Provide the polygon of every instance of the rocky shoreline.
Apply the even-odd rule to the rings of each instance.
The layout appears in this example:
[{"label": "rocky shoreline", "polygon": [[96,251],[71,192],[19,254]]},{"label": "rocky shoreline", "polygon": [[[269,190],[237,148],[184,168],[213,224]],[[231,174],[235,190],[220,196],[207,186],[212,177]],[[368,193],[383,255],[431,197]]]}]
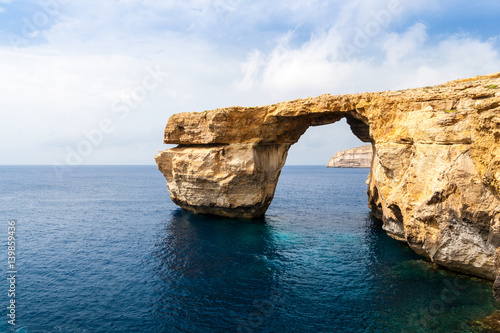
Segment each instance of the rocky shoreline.
[{"label": "rocky shoreline", "polygon": [[159,153],[155,158],[159,169],[165,175],[172,200],[181,207],[194,212],[228,217],[251,218],[262,216],[271,202],[278,179],[289,149],[309,127],[334,123],[345,117],[354,135],[362,141],[372,145],[374,154],[368,181],[368,204],[374,215],[383,221],[383,227],[392,237],[405,242],[416,252],[437,264],[453,270],[493,280],[498,272],[494,265],[500,242],[500,73],[454,81],[437,86],[406,90],[336,96],[328,95],[256,107],[231,107],[202,112],[174,114],[166,125],[164,142],[179,146]]},{"label": "rocky shoreline", "polygon": [[346,150],[337,152],[329,161],[326,167],[329,168],[370,168],[373,157],[373,149],[371,145],[365,145],[359,147],[353,148]]}]

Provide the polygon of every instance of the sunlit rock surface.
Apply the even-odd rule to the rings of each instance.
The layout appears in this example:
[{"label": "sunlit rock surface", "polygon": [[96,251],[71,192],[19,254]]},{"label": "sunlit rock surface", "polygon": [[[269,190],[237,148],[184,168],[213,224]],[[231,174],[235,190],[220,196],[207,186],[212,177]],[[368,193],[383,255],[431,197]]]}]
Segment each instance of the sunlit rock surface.
[{"label": "sunlit rock surface", "polygon": [[495,278],[495,250],[500,244],[500,73],[417,89],[336,96],[326,94],[318,97],[290,101],[260,107],[229,107],[198,113],[182,113],[173,115],[166,126],[164,142],[179,146],[159,153],[155,158],[159,168],[166,178],[172,200],[181,207],[195,212],[222,216],[250,218],[262,216],[270,204],[288,150],[309,127],[334,123],[345,117],[355,136],[363,141],[372,144],[374,155],[368,182],[368,204],[374,215],[382,220],[384,229],[393,237],[405,242],[418,253],[438,264],[454,270],[491,279]]},{"label": "sunlit rock surface", "polygon": [[359,147],[353,148],[346,150],[337,152],[329,161],[327,165],[328,168],[370,168],[373,156],[373,149],[371,145],[365,145]]}]

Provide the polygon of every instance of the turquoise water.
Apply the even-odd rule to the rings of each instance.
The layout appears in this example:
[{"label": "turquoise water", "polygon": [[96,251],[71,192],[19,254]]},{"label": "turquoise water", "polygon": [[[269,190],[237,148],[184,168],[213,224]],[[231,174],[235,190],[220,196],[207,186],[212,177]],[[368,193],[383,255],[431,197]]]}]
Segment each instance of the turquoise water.
[{"label": "turquoise water", "polygon": [[[327,169],[323,167],[285,167],[272,204],[265,218],[257,221],[234,220],[197,216],[179,209],[169,199],[164,179],[155,167],[144,166],[77,167],[60,182],[50,167],[0,167],[0,215],[6,240],[8,219],[17,219],[16,327],[7,324],[8,282],[2,284],[0,332],[13,328],[20,332],[415,332],[482,332],[473,322],[499,308],[491,294],[491,283],[438,269],[413,253],[408,247],[390,238],[381,230],[379,222],[370,218],[366,203],[366,169]],[[0,265],[7,276],[7,245],[4,241],[0,253]]]}]

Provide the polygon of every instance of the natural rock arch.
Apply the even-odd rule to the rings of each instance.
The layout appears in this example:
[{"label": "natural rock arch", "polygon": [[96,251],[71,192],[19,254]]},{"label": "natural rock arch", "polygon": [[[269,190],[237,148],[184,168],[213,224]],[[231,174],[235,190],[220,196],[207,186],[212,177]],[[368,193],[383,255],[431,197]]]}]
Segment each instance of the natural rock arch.
[{"label": "natural rock arch", "polygon": [[345,118],[356,136],[365,142],[372,142],[369,126],[349,103],[337,106],[332,110],[328,106],[312,112],[300,100],[266,107],[247,108],[235,107],[221,109],[200,113],[177,114],[171,117],[165,131],[165,143],[178,143],[178,147],[162,152],[157,157],[158,166],[167,179],[172,199],[176,204],[195,213],[208,214],[239,218],[254,218],[263,216],[272,201],[281,170],[285,162],[289,148],[296,143],[309,127],[334,123]]},{"label": "natural rock arch", "polygon": [[372,143],[374,156],[369,177],[368,194],[369,206],[391,236],[405,242],[418,253],[447,268],[491,279],[496,276],[494,266],[495,250],[500,244],[500,91],[500,73],[464,80],[454,81],[440,86],[401,91],[334,96],[328,95],[251,108],[237,107],[222,108],[210,111],[175,114],[170,119],[165,130],[165,143],[175,143],[177,147],[159,153],[155,158],[159,168],[166,177],[172,200],[182,208],[198,213],[244,218],[258,217],[264,214],[272,200],[277,182],[289,149],[309,127],[333,123],[345,117],[354,134],[363,141]]}]

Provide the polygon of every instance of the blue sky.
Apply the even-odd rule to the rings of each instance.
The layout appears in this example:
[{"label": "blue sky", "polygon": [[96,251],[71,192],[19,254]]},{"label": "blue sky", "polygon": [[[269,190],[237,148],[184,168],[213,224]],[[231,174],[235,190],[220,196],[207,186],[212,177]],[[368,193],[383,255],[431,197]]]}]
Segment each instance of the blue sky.
[{"label": "blue sky", "polygon": [[[337,94],[401,89],[442,83],[449,80],[500,71],[500,30],[498,26],[500,1],[407,1],[397,0],[311,1],[207,0],[175,1],[143,0],[109,0],[90,2],[67,0],[20,1],[0,0],[0,107],[2,111],[0,157],[0,164],[50,164],[60,165],[101,164],[154,164],[153,155],[169,147],[162,144],[163,129],[170,115],[178,112],[199,111],[232,105],[255,106],[328,93]],[[336,151],[360,145],[343,121],[335,124],[310,129],[290,151],[288,164],[325,164]]]}]

